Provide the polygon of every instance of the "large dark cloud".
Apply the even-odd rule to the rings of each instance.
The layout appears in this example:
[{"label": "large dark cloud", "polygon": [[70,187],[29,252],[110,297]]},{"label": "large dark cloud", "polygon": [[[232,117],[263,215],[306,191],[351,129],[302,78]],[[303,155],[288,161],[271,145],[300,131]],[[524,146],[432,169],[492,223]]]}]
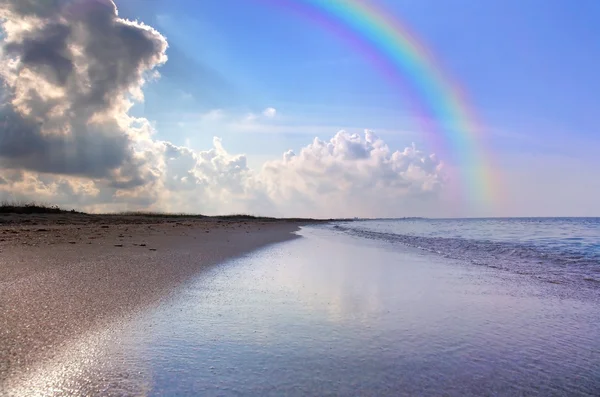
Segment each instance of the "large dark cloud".
[{"label": "large dark cloud", "polygon": [[14,15],[18,15],[22,17],[32,16],[46,18],[56,16],[60,11],[62,6],[70,2],[66,0],[0,0],[0,10],[3,12],[9,12]]},{"label": "large dark cloud", "polygon": [[149,72],[166,60],[167,41],[156,31],[142,24],[128,21],[118,18],[116,6],[111,0],[0,0],[0,13],[4,35],[0,72],[3,88],[3,104],[0,110],[0,165],[10,168],[21,168],[39,172],[105,178],[123,189],[145,183],[149,177],[143,157],[136,151],[137,137],[127,113],[131,96],[141,97],[141,88]]},{"label": "large dark cloud", "polygon": [[9,43],[4,47],[9,56],[19,57],[23,67],[29,68],[53,82],[64,86],[72,73],[74,66],[72,61],[69,56],[69,50],[67,41],[72,32],[70,26],[63,24],[49,24],[44,26],[32,37],[24,37],[22,41]]}]

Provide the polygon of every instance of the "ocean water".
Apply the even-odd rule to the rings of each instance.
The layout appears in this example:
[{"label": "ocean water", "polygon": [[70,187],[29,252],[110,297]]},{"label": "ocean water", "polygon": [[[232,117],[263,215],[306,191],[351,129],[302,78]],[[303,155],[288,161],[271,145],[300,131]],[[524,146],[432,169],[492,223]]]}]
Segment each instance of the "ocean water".
[{"label": "ocean water", "polygon": [[[432,223],[365,222],[304,228],[298,239],[268,247],[201,273],[171,298],[134,318],[74,342],[52,362],[47,362],[10,390],[8,395],[285,396],[600,396],[600,295],[563,293],[578,289],[567,283],[555,283],[526,274],[473,263],[474,253],[456,255],[456,241],[450,256],[438,252],[426,243],[432,241],[440,248],[439,238],[459,240],[469,249],[478,244],[537,244],[537,249],[573,252],[570,243],[542,243],[529,231],[516,238],[510,227],[487,240],[473,237],[494,236],[485,221],[472,221],[482,231],[465,231],[443,220],[447,232],[432,237]],[[576,234],[593,247],[593,231]],[[548,236],[561,230],[537,225]]]},{"label": "ocean water", "polygon": [[336,229],[358,236],[371,239],[382,240],[428,251],[445,257],[526,275],[557,283],[570,283],[573,287],[600,288],[600,218],[495,218],[491,219],[410,219],[349,222],[335,226]]}]

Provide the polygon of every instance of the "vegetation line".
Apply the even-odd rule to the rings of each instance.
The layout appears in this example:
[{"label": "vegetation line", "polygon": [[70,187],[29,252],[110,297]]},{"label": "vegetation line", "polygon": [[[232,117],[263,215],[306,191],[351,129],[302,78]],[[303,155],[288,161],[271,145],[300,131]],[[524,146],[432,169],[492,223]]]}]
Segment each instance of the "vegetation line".
[{"label": "vegetation line", "polygon": [[130,211],[114,213],[89,213],[73,210],[75,209],[67,210],[55,205],[33,202],[10,202],[4,201],[0,203],[0,215],[18,214],[19,215],[42,215],[47,214],[74,215],[84,217],[132,217],[155,218],[179,218],[212,219],[236,221],[245,220],[275,221],[279,220],[294,221],[333,221],[331,219],[293,218],[279,218],[259,216],[244,214],[237,214],[210,216],[199,214],[175,213],[167,213],[147,211]]}]

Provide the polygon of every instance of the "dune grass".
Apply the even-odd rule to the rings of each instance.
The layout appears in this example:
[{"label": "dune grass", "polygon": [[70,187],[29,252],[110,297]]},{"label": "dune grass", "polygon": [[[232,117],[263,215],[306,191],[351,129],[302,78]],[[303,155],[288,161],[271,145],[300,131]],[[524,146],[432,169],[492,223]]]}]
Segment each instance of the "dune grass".
[{"label": "dune grass", "polygon": [[80,214],[82,213],[74,210],[67,210],[63,209],[56,205],[49,205],[41,203],[31,202],[12,202],[4,201],[0,203],[0,214],[57,214],[76,213]]},{"label": "dune grass", "polygon": [[91,217],[112,217],[135,218],[179,219],[211,219],[236,222],[243,221],[308,221],[326,221],[307,218],[278,218],[261,216],[246,214],[237,214],[210,216],[200,214],[178,213],[168,213],[149,211],[127,211],[111,213],[88,213],[72,209],[67,210],[56,205],[51,205],[43,203],[31,202],[12,202],[4,201],[0,203],[0,214],[5,215],[11,214],[26,215],[60,214],[64,215],[73,214]]}]

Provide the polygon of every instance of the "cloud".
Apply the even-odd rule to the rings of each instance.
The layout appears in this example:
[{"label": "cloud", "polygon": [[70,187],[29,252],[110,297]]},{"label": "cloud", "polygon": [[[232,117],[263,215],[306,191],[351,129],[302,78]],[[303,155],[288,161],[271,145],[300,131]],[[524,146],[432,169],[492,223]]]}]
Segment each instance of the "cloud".
[{"label": "cloud", "polygon": [[[247,113],[241,120],[233,121],[233,125],[249,127],[252,126],[261,126],[265,124],[260,124],[260,121],[271,120],[275,118],[277,114],[277,109],[270,107],[265,109],[259,114],[251,112]],[[222,113],[223,115],[223,110],[220,110]]]},{"label": "cloud", "polygon": [[427,155],[413,147],[407,148],[403,151],[391,151],[384,141],[371,131],[366,131],[363,136],[340,131],[328,141],[316,139],[297,154],[292,151],[286,152],[281,160],[266,163],[258,177],[271,201],[277,203],[283,213],[317,214],[324,217],[331,216],[372,215],[383,216],[387,213],[398,213],[393,206],[413,205],[415,200],[425,201],[436,196],[442,187],[444,180],[441,163],[432,155]]},{"label": "cloud", "polygon": [[167,42],[156,30],[142,24],[118,18],[115,4],[110,0],[73,1],[69,0],[39,1],[3,0],[0,6],[4,36],[0,58],[0,77],[3,83],[4,99],[0,112],[0,164],[7,168],[102,179],[117,184],[141,185],[152,179],[152,173],[147,169],[146,156],[136,145],[140,140],[149,139],[149,129],[140,127],[146,120],[135,120],[127,115],[133,99],[144,100],[141,88],[154,68],[166,61]]},{"label": "cloud", "polygon": [[270,119],[275,118],[277,114],[277,110],[275,108],[271,107],[264,109],[263,114],[264,116]]},{"label": "cloud", "polygon": [[[87,210],[100,211],[141,209],[211,213],[248,212],[272,215],[309,216],[359,216],[395,214],[436,198],[444,183],[442,164],[435,158],[412,147],[394,152],[374,132],[367,131],[361,135],[340,131],[328,140],[316,139],[297,153],[288,150],[280,160],[268,162],[259,170],[249,169],[246,155],[229,153],[220,138],[214,138],[211,149],[198,151],[155,139],[155,132],[149,119],[131,117],[129,111],[135,102],[144,100],[143,86],[158,76],[157,69],[167,61],[167,40],[150,26],[120,18],[113,0],[0,0],[0,24],[3,31],[0,53],[1,106],[0,111],[0,199],[34,199]],[[276,108],[267,108],[261,113],[233,121],[220,109],[202,116],[205,123],[228,123],[245,131],[262,131],[277,115]],[[251,134],[245,134],[244,139],[252,140]]]}]

